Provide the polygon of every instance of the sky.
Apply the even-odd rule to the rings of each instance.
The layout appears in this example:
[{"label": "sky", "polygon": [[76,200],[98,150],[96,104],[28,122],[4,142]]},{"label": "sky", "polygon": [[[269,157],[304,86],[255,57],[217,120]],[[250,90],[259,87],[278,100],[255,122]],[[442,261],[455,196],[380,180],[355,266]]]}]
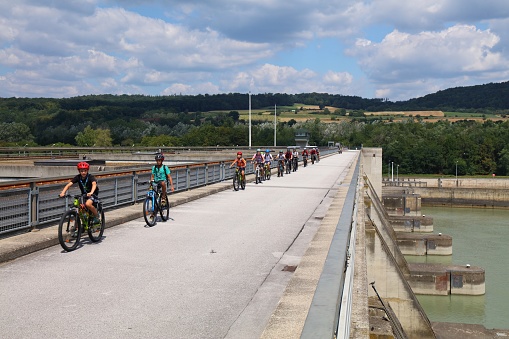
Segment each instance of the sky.
[{"label": "sky", "polygon": [[392,101],[408,100],[449,88],[509,81],[509,0],[198,0],[0,0],[0,97],[45,97],[60,98],[94,94],[188,95],[230,93],[286,93],[290,94],[315,92],[359,96],[365,98],[385,98]]}]

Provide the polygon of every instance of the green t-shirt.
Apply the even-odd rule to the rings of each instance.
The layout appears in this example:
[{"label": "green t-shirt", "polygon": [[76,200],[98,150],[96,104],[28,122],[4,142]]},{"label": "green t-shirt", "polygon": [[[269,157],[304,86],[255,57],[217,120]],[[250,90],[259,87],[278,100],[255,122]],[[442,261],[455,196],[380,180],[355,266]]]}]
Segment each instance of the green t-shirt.
[{"label": "green t-shirt", "polygon": [[155,182],[166,181],[167,179],[167,174],[168,176],[171,172],[169,168],[165,165],[160,166],[162,167],[153,166],[152,169],[152,173],[154,176],[154,180]]}]

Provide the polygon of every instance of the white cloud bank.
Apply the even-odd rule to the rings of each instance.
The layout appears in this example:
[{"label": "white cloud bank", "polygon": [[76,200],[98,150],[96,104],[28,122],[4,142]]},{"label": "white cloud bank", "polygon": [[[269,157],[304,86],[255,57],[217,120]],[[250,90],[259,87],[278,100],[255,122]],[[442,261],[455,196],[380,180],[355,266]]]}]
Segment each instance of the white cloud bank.
[{"label": "white cloud bank", "polygon": [[[271,0],[207,0],[191,3],[181,0],[158,1],[126,0],[54,0],[50,2],[35,0],[20,0],[15,2],[0,1],[0,96],[61,97],[100,93],[165,95],[178,93],[193,94],[235,92],[262,92],[283,93],[324,92],[401,100],[419,96],[445,88],[509,80],[509,3],[505,0],[424,0],[417,2],[398,0],[297,0],[290,2]],[[296,55],[315,39],[336,39],[338,46],[344,47],[342,54],[320,56],[330,58],[329,69],[324,69],[309,57],[298,60],[284,59],[288,51]],[[347,57],[355,62],[345,62]]]}]

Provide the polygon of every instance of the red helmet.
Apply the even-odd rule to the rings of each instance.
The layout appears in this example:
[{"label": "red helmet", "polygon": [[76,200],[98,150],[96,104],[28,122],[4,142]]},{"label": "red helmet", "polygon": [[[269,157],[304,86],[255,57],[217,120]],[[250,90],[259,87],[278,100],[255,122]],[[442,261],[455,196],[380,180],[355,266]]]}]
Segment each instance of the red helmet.
[{"label": "red helmet", "polygon": [[81,162],[77,164],[78,171],[79,170],[81,169],[85,169],[89,170],[89,166],[90,167],[88,163],[86,162]]},{"label": "red helmet", "polygon": [[238,150],[237,155],[241,155],[242,157],[242,153],[243,152],[239,151]]}]

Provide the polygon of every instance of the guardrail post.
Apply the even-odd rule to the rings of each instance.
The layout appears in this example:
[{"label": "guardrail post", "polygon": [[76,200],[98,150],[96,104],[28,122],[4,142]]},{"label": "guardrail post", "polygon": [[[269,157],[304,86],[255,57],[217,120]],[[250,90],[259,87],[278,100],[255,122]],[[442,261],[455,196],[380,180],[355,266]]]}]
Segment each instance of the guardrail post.
[{"label": "guardrail post", "polygon": [[186,190],[189,190],[190,188],[190,183],[191,179],[190,176],[191,176],[190,174],[191,170],[189,166],[186,166]]},{"label": "guardrail post", "polygon": [[31,182],[30,184],[29,203],[30,204],[29,209],[29,220],[31,228],[33,231],[38,224],[38,206],[39,188],[37,187],[35,182]]},{"label": "guardrail post", "polygon": [[136,171],[133,171],[132,184],[133,199],[132,200],[134,204],[137,200],[138,192],[138,176]]},{"label": "guardrail post", "polygon": [[220,162],[220,168],[219,181],[224,181],[226,176],[226,169],[225,164],[224,162]]},{"label": "guardrail post", "polygon": [[205,164],[205,185],[208,185],[208,171],[209,169],[208,164]]},{"label": "guardrail post", "polygon": [[114,183],[114,204],[117,205],[118,203],[118,180],[119,179],[115,178]]}]

